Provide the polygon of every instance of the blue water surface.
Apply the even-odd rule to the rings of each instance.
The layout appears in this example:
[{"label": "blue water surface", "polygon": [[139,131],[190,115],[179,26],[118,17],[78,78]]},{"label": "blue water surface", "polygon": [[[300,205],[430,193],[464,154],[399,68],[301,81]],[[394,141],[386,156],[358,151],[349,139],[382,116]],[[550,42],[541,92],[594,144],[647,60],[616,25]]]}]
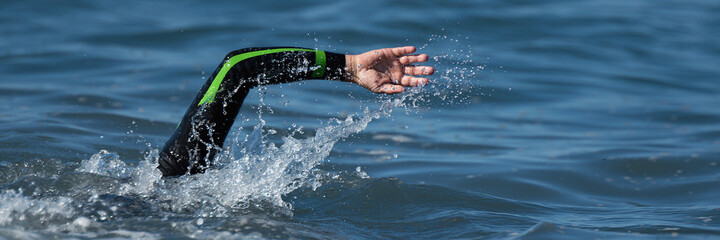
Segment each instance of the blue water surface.
[{"label": "blue water surface", "polygon": [[[66,238],[215,239],[632,239],[708,239],[720,237],[720,32],[720,2],[708,0],[396,1],[275,1],[253,2],[221,1],[0,1],[0,239]],[[429,65],[437,68],[430,85],[399,95],[381,96],[345,82],[309,81],[253,89],[242,109],[216,169],[205,175],[162,180],[156,167],[156,155],[207,78],[230,50],[256,46],[299,46],[355,55],[377,48],[412,45],[430,56]]]}]

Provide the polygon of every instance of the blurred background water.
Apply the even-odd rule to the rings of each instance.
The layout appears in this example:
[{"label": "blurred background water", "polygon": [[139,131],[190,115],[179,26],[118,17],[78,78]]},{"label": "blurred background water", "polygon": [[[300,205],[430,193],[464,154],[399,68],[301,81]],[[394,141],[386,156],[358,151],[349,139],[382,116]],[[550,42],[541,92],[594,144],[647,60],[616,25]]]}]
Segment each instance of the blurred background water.
[{"label": "blurred background water", "polygon": [[[711,0],[445,1],[275,1],[253,2],[221,1],[0,1],[0,239],[63,238],[452,239],[505,238],[537,239],[618,238],[658,239],[672,237],[706,239],[720,236],[720,110],[716,107],[720,100],[720,2]],[[354,54],[376,48],[413,45],[431,56],[429,64],[437,69],[429,86],[396,96],[379,96],[347,83],[314,81],[266,87],[252,91],[218,161],[222,167],[204,175],[161,180],[155,166],[156,151],[171,134],[191,100],[228,51],[253,46],[300,46]]]}]

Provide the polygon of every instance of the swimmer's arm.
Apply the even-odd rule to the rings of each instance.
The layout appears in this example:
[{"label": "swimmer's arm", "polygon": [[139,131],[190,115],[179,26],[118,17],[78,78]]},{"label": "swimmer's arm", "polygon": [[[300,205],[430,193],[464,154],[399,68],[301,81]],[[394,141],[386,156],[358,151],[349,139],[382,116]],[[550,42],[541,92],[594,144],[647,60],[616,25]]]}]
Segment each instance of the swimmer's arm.
[{"label": "swimmer's arm", "polygon": [[355,83],[375,93],[393,94],[403,92],[405,87],[410,87],[427,84],[429,79],[422,77],[416,77],[414,76],[432,75],[435,68],[427,66],[415,66],[414,63],[428,62],[428,55],[424,54],[413,54],[417,49],[411,45],[405,47],[388,48],[373,50],[357,55],[345,55],[346,68],[347,74],[345,80],[346,81]]},{"label": "swimmer's arm", "polygon": [[[415,76],[432,75],[435,68],[427,66],[416,66],[412,64],[428,61],[428,54],[412,54],[417,50],[412,45],[403,47],[376,49],[357,55],[346,55],[318,50],[295,48],[248,48],[232,52],[226,56],[226,62],[220,65],[212,76],[221,75],[225,86],[218,85],[215,89],[234,89],[233,85],[238,82],[242,88],[247,89],[260,85],[277,84],[309,79],[316,79],[339,80],[355,83],[375,93],[393,94],[403,92],[405,87],[412,87],[429,83],[427,78]],[[230,60],[243,57],[247,55],[258,55],[243,61],[240,61],[228,68],[227,74],[222,73],[224,68]],[[237,81],[226,81],[232,79],[237,79]]]},{"label": "swimmer's arm", "polygon": [[251,88],[262,85],[286,83],[308,79],[342,80],[358,84],[376,93],[394,94],[404,91],[404,87],[423,85],[429,81],[424,78],[411,76],[430,75],[435,71],[432,67],[422,66],[415,66],[411,64],[428,61],[428,56],[424,54],[412,55],[415,51],[414,47],[389,48],[374,50],[358,55],[347,55],[319,50],[289,47],[275,47],[271,48],[247,48],[230,52],[207,81],[186,112],[172,137],[167,141],[158,158],[159,168],[165,176],[201,173],[211,164],[216,152],[221,149],[245,98],[248,94]]}]

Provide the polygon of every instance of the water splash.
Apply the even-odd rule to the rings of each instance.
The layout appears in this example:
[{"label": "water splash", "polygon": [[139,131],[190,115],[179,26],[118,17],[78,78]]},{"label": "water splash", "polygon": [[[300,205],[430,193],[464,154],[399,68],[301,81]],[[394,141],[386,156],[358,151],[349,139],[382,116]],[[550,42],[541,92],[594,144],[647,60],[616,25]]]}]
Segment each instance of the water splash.
[{"label": "water splash", "polygon": [[[418,48],[418,52],[422,52],[427,49],[432,60],[431,63],[440,66],[453,66],[439,69],[435,72],[433,83],[428,86],[429,90],[425,92],[435,98],[439,98],[436,102],[445,105],[463,104],[471,102],[476,97],[485,95],[482,88],[482,84],[486,81],[479,81],[480,75],[485,69],[488,64],[476,60],[474,54],[472,47],[469,43],[469,37],[458,35],[454,36],[440,35],[431,34],[425,44]],[[447,49],[450,51],[445,52],[433,53],[431,49]]]},{"label": "water splash", "polygon": [[[381,97],[381,106],[375,110],[365,109],[361,112],[349,115],[343,119],[333,119],[323,127],[316,129],[314,136],[303,138],[294,138],[295,133],[303,131],[302,126],[293,126],[294,130],[289,135],[282,137],[282,143],[278,144],[267,141],[268,135],[277,134],[272,129],[267,130],[262,116],[265,109],[272,114],[272,109],[264,103],[265,87],[259,87],[260,101],[258,116],[259,121],[250,133],[243,137],[237,132],[227,140],[224,148],[215,157],[213,166],[202,174],[163,179],[157,168],[157,150],[152,149],[138,166],[129,166],[121,161],[117,155],[103,150],[82,162],[77,171],[101,175],[119,179],[125,179],[113,194],[124,195],[138,195],[158,206],[173,212],[182,212],[191,213],[196,216],[225,216],[230,213],[250,209],[270,210],[283,215],[292,215],[292,206],[282,197],[301,187],[308,187],[315,189],[328,179],[326,173],[316,168],[330,153],[337,142],[365,129],[372,120],[389,116],[396,109],[413,110],[426,101],[437,101],[429,98],[440,97],[443,104],[451,104],[455,101],[464,102],[463,92],[471,92],[477,87],[470,78],[483,69],[482,65],[475,64],[471,58],[472,52],[464,51],[436,55],[432,58],[439,64],[447,64],[456,67],[440,71],[432,78],[437,78],[436,83],[421,87],[410,88],[404,93],[398,95]],[[360,179],[369,178],[359,167],[356,172]],[[100,191],[95,195],[109,192]],[[432,37],[429,42],[436,41]]]},{"label": "water splash", "polygon": [[28,227],[38,227],[51,222],[57,223],[66,222],[74,215],[71,198],[65,197],[59,197],[52,199],[33,199],[23,195],[23,190],[6,190],[0,194],[0,226],[10,225],[8,224],[20,225]]},{"label": "water splash", "polygon": [[[285,200],[298,190],[313,191],[325,184],[359,182],[371,177],[360,167],[340,173],[326,172],[317,168],[328,156],[337,142],[364,130],[373,120],[390,116],[395,111],[416,111],[425,105],[462,103],[466,96],[457,97],[459,93],[474,91],[476,85],[468,78],[483,69],[471,62],[449,63],[465,57],[456,53],[434,55],[433,60],[439,64],[453,65],[453,69],[441,69],[432,78],[434,82],[427,86],[410,88],[404,93],[365,101],[371,106],[353,114],[343,114],[337,119],[332,119],[319,128],[310,130],[316,134],[309,136],[304,133],[304,127],[293,124],[279,141],[275,141],[276,131],[266,126],[262,112],[273,113],[273,109],[265,102],[266,88],[260,86],[260,104],[257,117],[259,121],[245,137],[238,130],[226,142],[225,146],[215,157],[213,166],[204,174],[165,179],[157,168],[158,150],[151,148],[137,165],[122,161],[118,154],[103,150],[84,160],[79,165],[58,163],[57,169],[69,168],[52,172],[47,178],[53,183],[42,188],[34,187],[36,179],[30,178],[18,182],[16,189],[0,193],[0,235],[4,236],[22,226],[16,233],[27,238],[43,238],[31,231],[23,230],[48,229],[52,234],[69,233],[74,236],[90,238],[100,236],[122,236],[134,238],[159,238],[151,233],[128,231],[112,224],[114,219],[131,218],[133,222],[146,220],[142,214],[146,211],[172,218],[192,218],[191,220],[173,221],[172,228],[189,236],[209,236],[249,238],[253,235],[236,235],[232,232],[209,232],[204,226],[211,225],[213,217],[244,216],[260,212],[264,216],[270,215],[271,219],[261,218],[257,221],[271,220],[278,216],[282,218],[293,215],[293,206]],[[388,135],[378,135],[379,140],[385,138],[398,142],[409,141],[407,137]],[[44,161],[35,165],[48,164]],[[28,194],[23,195],[23,187]]]},{"label": "water splash", "polygon": [[124,178],[129,176],[130,170],[123,161],[120,160],[118,155],[114,153],[109,152],[105,150],[101,150],[98,154],[94,154],[90,159],[81,161],[81,167],[77,171],[109,176],[116,178]]},{"label": "water splash", "polygon": [[[284,215],[292,215],[292,206],[283,200],[283,196],[301,187],[317,188],[322,184],[323,172],[315,169],[328,155],[338,141],[365,129],[372,120],[385,116],[389,116],[395,108],[404,107],[407,101],[417,96],[421,89],[413,89],[398,98],[384,101],[380,109],[372,111],[367,108],[361,113],[350,115],[343,119],[333,119],[327,125],[316,130],[316,135],[304,139],[287,136],[282,138],[282,144],[277,145],[266,140],[266,135],[271,133],[263,132],[265,121],[260,121],[251,133],[243,139],[238,137],[230,138],[224,149],[215,158],[215,165],[203,174],[164,179],[156,168],[157,150],[150,151],[137,167],[129,166],[121,161],[116,154],[103,150],[82,162],[77,171],[118,178],[126,179],[116,194],[122,195],[131,194],[145,196],[156,204],[175,212],[183,212],[192,211],[201,216],[222,216],[235,211],[250,208],[270,209]],[[364,178],[368,177],[366,173],[357,171]],[[302,131],[300,126],[295,131]]]}]

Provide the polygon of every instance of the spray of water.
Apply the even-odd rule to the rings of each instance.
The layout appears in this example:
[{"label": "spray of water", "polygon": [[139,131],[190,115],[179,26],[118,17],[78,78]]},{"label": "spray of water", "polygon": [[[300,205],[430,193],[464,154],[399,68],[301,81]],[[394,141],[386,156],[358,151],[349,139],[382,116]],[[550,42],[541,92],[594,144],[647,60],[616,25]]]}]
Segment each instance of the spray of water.
[{"label": "spray of water", "polygon": [[423,46],[419,47],[417,51],[421,52],[426,49],[430,51],[434,49],[446,49],[448,50],[435,54],[431,54],[432,63],[441,66],[453,66],[438,68],[438,72],[434,75],[435,83],[428,86],[428,90],[424,92],[428,94],[433,98],[416,98],[437,102],[444,105],[468,104],[475,97],[485,95],[482,91],[481,81],[478,81],[480,75],[486,67],[486,64],[476,60],[471,45],[467,44],[469,38],[464,36],[431,35]]},{"label": "spray of water", "polygon": [[[102,175],[125,180],[114,194],[125,195],[129,194],[142,196],[173,212],[194,212],[203,216],[221,216],[234,211],[251,208],[273,209],[282,214],[292,214],[290,204],[282,200],[283,196],[301,187],[316,188],[322,184],[321,177],[324,173],[316,168],[330,153],[336,142],[365,129],[372,120],[391,115],[393,109],[418,109],[422,102],[435,101],[445,104],[463,103],[470,96],[464,93],[475,91],[480,87],[472,83],[473,79],[485,66],[473,62],[471,49],[457,48],[462,43],[458,39],[432,35],[421,49],[439,47],[454,46],[446,49],[455,49],[448,53],[431,54],[435,64],[455,67],[442,69],[436,73],[434,81],[430,85],[412,89],[400,95],[383,98],[381,108],[374,110],[366,108],[362,112],[349,115],[343,119],[333,119],[323,127],[319,128],[314,136],[306,138],[294,138],[294,133],[282,138],[282,144],[268,143],[266,134],[274,134],[262,131],[266,124],[262,117],[262,109],[259,113],[259,123],[254,127],[252,132],[243,138],[238,134],[229,138],[225,148],[215,157],[213,167],[203,174],[167,179],[163,179],[156,168],[157,150],[151,149],[142,162],[136,167],[127,166],[117,155],[103,150],[83,162],[77,171]],[[358,171],[358,176],[367,177],[364,172]],[[295,128],[295,132],[302,131],[302,126]],[[264,104],[262,96],[260,110]],[[271,112],[271,108],[264,106]]]},{"label": "spray of water", "polygon": [[[178,178],[164,179],[156,168],[157,150],[151,150],[137,167],[128,166],[120,160],[117,155],[103,150],[82,162],[77,171],[124,179],[121,187],[117,188],[117,192],[99,192],[95,194],[139,195],[173,212],[192,212],[201,216],[221,216],[240,210],[251,208],[271,209],[278,214],[291,215],[292,206],[283,200],[283,196],[301,187],[316,188],[321,185],[325,173],[315,169],[330,153],[335,143],[366,128],[372,120],[388,116],[397,108],[408,108],[407,103],[421,96],[421,89],[414,89],[397,98],[385,100],[380,108],[373,111],[367,108],[361,113],[350,115],[343,119],[334,119],[325,126],[316,130],[315,136],[303,139],[285,136],[281,145],[268,142],[262,130],[265,124],[262,120],[244,140],[236,137],[230,139],[221,153],[216,156],[217,164],[203,174],[182,176]],[[361,178],[367,178],[367,174],[359,170],[356,174]]]},{"label": "spray of water", "polygon": [[[184,227],[191,228],[202,223],[203,217],[222,216],[259,210],[266,214],[271,211],[284,216],[292,215],[292,206],[282,197],[300,188],[315,189],[323,184],[335,181],[349,174],[358,179],[369,178],[359,167],[350,173],[329,173],[316,168],[326,159],[337,142],[364,130],[373,120],[390,116],[393,111],[399,110],[407,112],[425,108],[441,109],[448,105],[466,104],[478,94],[482,95],[477,78],[485,66],[473,60],[470,46],[464,47],[462,38],[433,35],[420,50],[432,56],[431,64],[437,69],[429,85],[417,88],[409,88],[408,92],[397,95],[379,97],[380,106],[367,108],[354,114],[344,114],[338,119],[332,119],[316,130],[314,137],[303,134],[303,126],[293,125],[289,134],[283,137],[280,143],[271,143],[267,138],[278,133],[265,127],[263,111],[272,114],[272,109],[266,105],[262,93],[257,123],[248,134],[242,135],[240,130],[229,137],[224,147],[215,157],[213,166],[204,174],[190,175],[174,178],[163,178],[157,167],[158,150],[150,147],[145,156],[137,165],[125,163],[117,154],[102,150],[85,160],[72,172],[60,171],[38,178],[54,182],[43,187],[34,187],[32,180],[18,181],[26,184],[0,193],[0,235],[14,234],[28,238],[43,238],[26,230],[45,229],[55,233],[66,232],[81,234],[95,231],[103,225],[95,221],[100,221],[127,213],[132,215],[138,210],[126,209],[112,200],[117,197],[141,205],[186,216],[192,216],[199,219]],[[104,234],[142,238],[156,238],[146,233],[121,230],[112,230]],[[184,229],[188,233],[209,234],[197,229]],[[438,49],[450,49],[449,52],[432,52]],[[17,180],[30,175],[18,173]],[[380,136],[393,139],[402,137],[394,136]],[[58,168],[68,167],[57,162]],[[94,237],[91,235],[78,235],[78,237]]]}]

